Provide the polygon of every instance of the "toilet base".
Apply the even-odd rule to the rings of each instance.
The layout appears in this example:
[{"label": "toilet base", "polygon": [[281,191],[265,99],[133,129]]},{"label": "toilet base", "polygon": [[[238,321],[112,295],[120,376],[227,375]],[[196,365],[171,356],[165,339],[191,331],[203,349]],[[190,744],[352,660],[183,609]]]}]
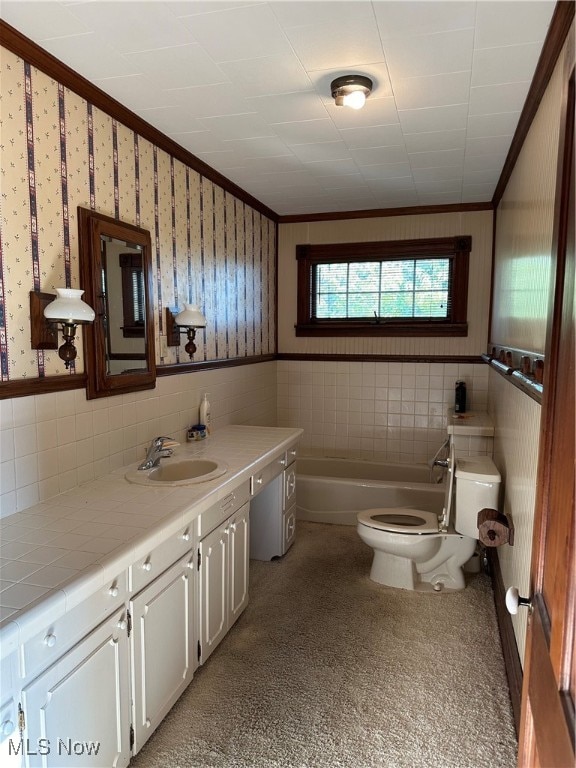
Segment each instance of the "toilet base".
[{"label": "toilet base", "polygon": [[416,582],[416,570],[413,562],[406,558],[375,550],[370,573],[371,580],[384,585],[398,588],[414,590]]},{"label": "toilet base", "polygon": [[452,535],[444,537],[443,552],[425,562],[417,563],[407,557],[394,555],[375,548],[370,574],[371,580],[387,586],[415,591],[434,592],[458,591],[465,588],[465,579],[462,565],[467,562],[472,555],[476,544],[475,540],[465,537]]}]

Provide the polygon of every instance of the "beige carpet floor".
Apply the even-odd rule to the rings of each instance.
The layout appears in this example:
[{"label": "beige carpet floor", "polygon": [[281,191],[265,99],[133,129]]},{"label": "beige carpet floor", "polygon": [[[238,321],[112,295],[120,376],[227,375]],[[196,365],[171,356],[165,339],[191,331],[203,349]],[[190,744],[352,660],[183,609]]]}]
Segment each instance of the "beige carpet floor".
[{"label": "beige carpet floor", "polygon": [[471,576],[466,590],[450,594],[421,594],[379,586],[368,579],[372,551],[358,539],[355,527],[300,522],[295,544],[283,559],[267,563],[252,561],[250,604],[233,629],[203,667],[143,750],[131,761],[131,768],[452,768],[513,768],[517,747],[489,577],[483,574]]}]

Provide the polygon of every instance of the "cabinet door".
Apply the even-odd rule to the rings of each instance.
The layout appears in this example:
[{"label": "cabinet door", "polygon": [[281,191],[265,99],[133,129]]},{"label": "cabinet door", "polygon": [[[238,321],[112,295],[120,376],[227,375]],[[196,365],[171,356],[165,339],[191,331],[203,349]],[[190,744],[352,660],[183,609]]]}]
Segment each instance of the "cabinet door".
[{"label": "cabinet door", "polygon": [[294,504],[283,513],[283,552],[286,553],[288,549],[292,544],[295,538],[296,526],[296,505]]},{"label": "cabinet door", "polygon": [[296,468],[294,464],[284,471],[284,504],[283,508],[287,509],[296,502]]},{"label": "cabinet door", "polygon": [[136,596],[131,602],[131,608],[133,629],[131,638],[134,742],[133,751],[138,752],[190,682],[197,664],[196,608],[194,576],[195,558],[191,553],[176,563]]},{"label": "cabinet door", "polygon": [[245,504],[227,523],[229,534],[229,575],[230,597],[230,625],[234,623],[248,603],[249,567],[250,538],[249,527],[249,504]]},{"label": "cabinet door", "polygon": [[126,615],[124,611],[119,611],[94,630],[22,691],[23,706],[26,720],[25,737],[21,745],[26,767],[65,768],[119,768],[127,765],[130,759],[129,650]]},{"label": "cabinet door", "polygon": [[204,538],[200,543],[200,583],[199,587],[200,601],[200,659],[203,664],[227,632],[228,626],[228,547],[229,535],[227,527],[223,525]]}]

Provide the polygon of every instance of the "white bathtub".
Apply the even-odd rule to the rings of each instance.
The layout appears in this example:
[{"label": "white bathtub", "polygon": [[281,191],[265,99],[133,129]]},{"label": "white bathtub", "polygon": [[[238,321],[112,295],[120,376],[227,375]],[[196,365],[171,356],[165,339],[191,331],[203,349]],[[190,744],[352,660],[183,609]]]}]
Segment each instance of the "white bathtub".
[{"label": "white bathtub", "polygon": [[346,459],[305,457],[297,459],[297,519],[319,522],[355,525],[357,512],[361,510],[382,507],[407,507],[442,513],[444,497],[444,483],[430,483],[430,468],[426,465],[385,464]]}]

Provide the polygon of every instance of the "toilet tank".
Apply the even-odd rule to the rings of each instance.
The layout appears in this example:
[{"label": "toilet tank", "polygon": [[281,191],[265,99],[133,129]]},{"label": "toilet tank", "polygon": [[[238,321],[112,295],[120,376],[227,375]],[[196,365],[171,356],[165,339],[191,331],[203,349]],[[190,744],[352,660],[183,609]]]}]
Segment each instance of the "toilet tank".
[{"label": "toilet tank", "polygon": [[456,462],[455,481],[456,500],[454,526],[457,532],[472,538],[478,538],[477,515],[480,510],[484,508],[498,509],[498,500],[501,477],[496,466],[490,457],[486,456],[458,458]]}]

